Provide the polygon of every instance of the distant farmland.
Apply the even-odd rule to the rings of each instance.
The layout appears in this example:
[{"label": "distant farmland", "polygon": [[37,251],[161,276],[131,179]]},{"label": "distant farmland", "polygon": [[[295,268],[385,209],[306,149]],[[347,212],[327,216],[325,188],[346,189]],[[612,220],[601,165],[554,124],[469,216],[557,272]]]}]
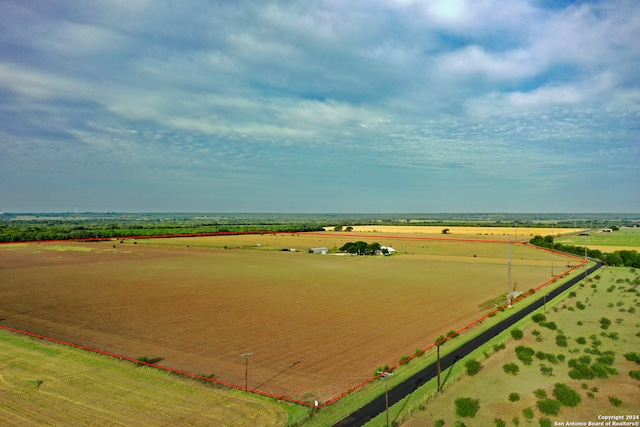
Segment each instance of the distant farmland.
[{"label": "distant farmland", "polygon": [[[145,355],[166,366],[215,377],[244,386],[246,360],[239,355],[250,351],[248,387],[307,401],[325,401],[370,378],[376,366],[396,363],[400,357],[431,345],[436,336],[461,328],[486,314],[507,291],[507,244],[500,243],[424,240],[424,235],[403,235],[300,233],[196,238],[85,243],[63,242],[0,246],[0,286],[3,298],[0,314],[2,324],[133,357]],[[511,245],[512,281],[516,290],[527,292],[577,264],[577,260],[519,245]],[[397,248],[397,255],[365,257],[308,254],[308,247],[335,248],[354,240],[374,241]]]}]

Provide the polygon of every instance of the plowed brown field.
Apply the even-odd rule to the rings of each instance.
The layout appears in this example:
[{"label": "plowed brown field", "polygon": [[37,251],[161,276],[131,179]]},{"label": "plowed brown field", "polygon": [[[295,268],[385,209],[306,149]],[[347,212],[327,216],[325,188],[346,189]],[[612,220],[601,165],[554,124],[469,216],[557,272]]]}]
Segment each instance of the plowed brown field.
[{"label": "plowed brown field", "polygon": [[[420,240],[413,236],[336,236],[317,234],[218,237],[94,243],[37,243],[0,246],[0,323],[132,357],[146,355],[160,364],[245,385],[245,359],[239,355],[251,351],[248,363],[248,387],[308,401],[324,401],[368,379],[377,366],[396,363],[401,356],[431,345],[435,337],[473,322],[488,311],[481,304],[507,292],[507,246],[503,243],[445,242]],[[518,245],[512,245],[512,280],[517,290],[526,291],[550,280],[552,263],[558,275],[573,260]],[[363,257],[308,254],[306,248],[319,246],[334,247],[358,239],[390,244],[398,250],[398,255]],[[281,248],[297,248],[298,252],[283,252]]]}]

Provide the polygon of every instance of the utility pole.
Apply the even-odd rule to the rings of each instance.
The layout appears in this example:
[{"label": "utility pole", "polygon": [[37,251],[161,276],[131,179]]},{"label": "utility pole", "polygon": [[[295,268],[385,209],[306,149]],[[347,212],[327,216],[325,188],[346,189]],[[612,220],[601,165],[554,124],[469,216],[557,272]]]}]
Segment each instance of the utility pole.
[{"label": "utility pole", "polygon": [[382,374],[380,378],[385,380],[385,390],[386,412],[386,423],[387,427],[390,425],[389,422],[389,413],[388,392],[388,378],[394,374],[391,372],[386,371],[382,372],[383,371],[377,371],[377,372]]},{"label": "utility pole", "polygon": [[440,347],[445,341],[445,337],[442,335],[435,339],[435,344],[437,348],[437,389],[438,393],[441,393],[441,374],[440,353]]},{"label": "utility pole", "polygon": [[585,256],[584,254],[585,262],[584,269],[585,279],[586,281],[587,275],[587,265],[588,261],[587,256],[588,235],[588,232],[586,236],[585,234]]},{"label": "utility pole", "polygon": [[441,374],[440,355],[440,346],[438,343],[437,348],[437,389],[438,393],[441,393]]},{"label": "utility pole", "polygon": [[508,248],[508,292],[507,296],[508,308],[511,308],[511,259],[510,242],[510,238],[508,238],[507,246]]},{"label": "utility pole", "polygon": [[240,354],[242,355],[240,356],[245,358],[245,392],[248,392],[248,358],[254,354],[250,352],[246,353]]}]

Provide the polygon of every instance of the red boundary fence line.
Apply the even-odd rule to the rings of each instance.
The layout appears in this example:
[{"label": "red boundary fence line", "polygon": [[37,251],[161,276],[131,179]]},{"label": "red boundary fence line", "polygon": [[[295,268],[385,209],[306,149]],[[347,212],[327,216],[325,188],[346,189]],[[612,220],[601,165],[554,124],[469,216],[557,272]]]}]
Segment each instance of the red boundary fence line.
[{"label": "red boundary fence line", "polygon": [[42,340],[83,350],[90,352],[107,356],[139,365],[143,365],[164,371],[195,379],[206,381],[224,386],[241,390],[301,405],[313,407],[311,403],[295,399],[289,397],[266,392],[256,389],[249,388],[228,382],[172,368],[154,363],[142,361],[129,357],[74,343],[57,339],[2,325],[0,325],[0,329]]},{"label": "red boundary fence line", "polygon": [[[507,308],[507,303],[462,328],[446,336],[439,343],[434,343],[391,367],[387,370],[343,392],[331,399],[319,405],[312,403],[235,384],[149,362],[140,361],[127,356],[120,355],[89,347],[1,325],[0,329],[75,348],[154,368],[187,377],[205,381],[256,394],[313,408],[321,409],[331,405],[379,378],[385,373],[389,372],[423,354],[436,346],[441,344],[480,323],[486,319]],[[5,243],[29,243],[75,241],[108,241],[126,239],[215,236],[222,235],[265,234],[299,234],[299,232],[284,232],[250,231],[248,232],[222,232],[191,234],[180,234],[157,236],[134,236],[111,238],[74,239],[24,242],[2,242]],[[581,263],[569,269],[514,299],[511,303],[515,303],[526,297],[551,284],[588,263],[586,259],[570,254],[521,242],[513,242],[513,243],[556,254],[562,256],[582,261]],[[377,238],[384,238],[410,240],[450,241],[488,243],[509,243],[502,240],[465,239],[434,238],[430,237],[382,236],[371,236]],[[303,232],[307,235],[313,235],[343,237],[355,237],[351,234]]]}]

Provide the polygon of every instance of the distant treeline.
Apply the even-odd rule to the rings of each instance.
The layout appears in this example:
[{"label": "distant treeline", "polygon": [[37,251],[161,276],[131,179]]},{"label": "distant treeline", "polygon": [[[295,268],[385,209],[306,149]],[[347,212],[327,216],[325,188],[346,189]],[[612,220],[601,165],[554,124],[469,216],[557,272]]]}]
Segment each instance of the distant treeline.
[{"label": "distant treeline", "polygon": [[[634,250],[621,250],[610,253],[606,253],[596,249],[591,249],[587,248],[586,254],[588,258],[597,259],[602,261],[606,264],[612,266],[624,266],[636,268],[640,268],[640,253]],[[538,235],[528,242],[534,245],[580,256],[585,256],[585,246],[566,245],[559,243],[554,243],[554,236],[547,236],[543,237]]]},{"label": "distant treeline", "polygon": [[208,223],[179,222],[169,223],[164,222],[124,223],[97,222],[85,221],[80,223],[76,222],[48,221],[42,222],[29,221],[25,222],[0,222],[0,242],[19,242],[57,240],[76,240],[100,238],[123,238],[137,236],[155,236],[185,234],[201,234],[223,232],[248,232],[252,231],[265,232],[291,232],[322,231],[323,227],[316,224],[270,224],[232,225],[219,225]]}]

